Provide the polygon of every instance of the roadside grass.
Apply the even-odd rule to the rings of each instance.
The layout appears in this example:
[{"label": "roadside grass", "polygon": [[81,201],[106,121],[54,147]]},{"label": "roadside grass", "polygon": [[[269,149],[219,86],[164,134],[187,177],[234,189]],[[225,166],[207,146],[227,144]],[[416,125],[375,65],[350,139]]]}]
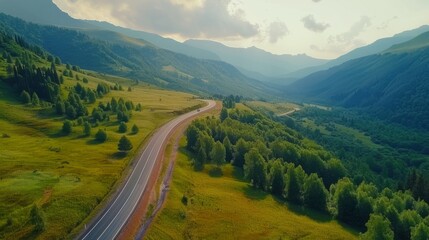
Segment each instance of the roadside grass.
[{"label": "roadside grass", "polygon": [[[64,118],[56,116],[49,110],[23,105],[17,100],[19,96],[7,85],[0,80],[0,239],[58,239],[69,238],[71,232],[87,218],[112,190],[124,172],[133,156],[155,129],[176,116],[176,112],[202,103],[188,94],[157,89],[142,83],[136,85],[133,81],[90,72],[78,73],[81,85],[95,88],[98,83],[105,82],[110,84],[119,83],[123,85],[124,91],[112,91],[94,104],[87,106],[90,113],[99,101],[104,102],[110,101],[111,97],[122,97],[135,103],[141,103],[143,107],[142,112],[134,112],[128,126],[127,137],[131,140],[134,147],[126,156],[118,156],[117,151],[117,142],[123,134],[118,133],[118,123],[115,116],[111,115],[111,121],[92,129],[90,137],[84,137],[82,126],[74,126],[72,134],[64,137],[60,132]],[[39,206],[45,225],[45,232],[34,233],[34,225],[30,220],[30,211],[33,205]],[[104,143],[97,143],[93,138],[99,128],[107,130],[108,140]],[[76,85],[77,80],[66,77],[63,94],[67,94],[66,88]],[[134,123],[141,129],[137,135],[130,134],[130,129]],[[90,81],[86,84],[82,82],[83,76]],[[127,91],[130,85],[133,90]],[[59,71],[65,69],[60,66]]]},{"label": "roadside grass", "polygon": [[185,141],[182,137],[180,150],[178,154],[168,197],[163,209],[155,219],[147,234],[145,239],[289,239],[357,239],[358,233],[343,226],[326,215],[286,203],[282,200],[262,191],[254,189],[242,179],[243,172],[229,165],[222,166],[222,176],[211,177],[210,172],[216,167],[209,165],[201,172],[194,172],[185,148]]}]

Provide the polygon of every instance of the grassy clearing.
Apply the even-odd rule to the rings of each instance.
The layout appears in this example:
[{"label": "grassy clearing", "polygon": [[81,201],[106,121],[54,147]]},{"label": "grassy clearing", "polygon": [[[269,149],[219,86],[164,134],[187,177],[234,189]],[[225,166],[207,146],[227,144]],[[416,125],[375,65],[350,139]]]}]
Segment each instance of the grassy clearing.
[{"label": "grassy clearing", "polygon": [[[194,172],[187,156],[184,150],[185,140],[182,139],[177,161],[168,197],[164,208],[156,218],[145,239],[288,239],[357,239],[357,233],[342,226],[328,216],[319,213],[306,210],[302,208],[287,204],[269,194],[252,188],[246,182],[238,180],[242,178],[242,172],[229,165],[222,167],[223,175],[219,176],[213,173],[212,166],[208,165],[203,172]],[[187,199],[187,204],[184,203],[184,195]]]},{"label": "grassy clearing", "polygon": [[300,107],[299,105],[291,103],[283,102],[273,103],[269,102],[255,101],[249,101],[245,103],[245,104],[251,108],[259,111],[266,112],[270,112],[276,115],[278,115],[286,113]]},{"label": "grassy clearing", "polygon": [[[118,124],[114,115],[112,121],[100,124],[99,128],[106,129],[108,136],[107,142],[100,144],[94,141],[94,136],[98,128],[93,128],[90,137],[83,137],[82,126],[74,126],[72,135],[64,136],[59,134],[64,118],[53,115],[50,110],[24,106],[16,100],[17,96],[11,88],[0,81],[0,239],[51,239],[68,238],[71,231],[82,222],[107,195],[124,171],[138,148],[157,127],[175,117],[175,112],[200,104],[188,94],[161,90],[142,84],[134,85],[132,81],[114,77],[90,73],[89,75],[78,73],[81,80],[84,76],[89,80],[89,84],[79,83],[94,89],[99,82],[121,83],[126,91],[113,91],[98,101],[109,102],[112,96],[143,104],[143,112],[133,112],[133,116],[128,124],[128,130],[135,123],[140,129],[139,134],[133,135],[126,133],[134,146],[134,150],[124,157],[117,154],[117,143],[122,134],[118,133]],[[45,224],[45,231],[39,234],[33,232],[34,226],[29,220],[31,207],[35,204],[40,208]],[[66,78],[65,88],[73,86],[78,82],[74,79]],[[88,105],[89,113],[98,104]],[[128,86],[132,86],[132,92],[127,91]]]}]

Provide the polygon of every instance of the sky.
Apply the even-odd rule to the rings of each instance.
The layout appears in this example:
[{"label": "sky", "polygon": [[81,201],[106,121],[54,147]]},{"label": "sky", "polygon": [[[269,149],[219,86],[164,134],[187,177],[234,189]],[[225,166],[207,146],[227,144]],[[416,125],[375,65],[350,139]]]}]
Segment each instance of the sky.
[{"label": "sky", "polygon": [[316,58],[331,59],[336,58],[354,49],[371,43],[378,39],[429,24],[429,0],[423,0],[120,0],[54,0],[55,4],[74,18],[107,21],[119,26],[156,33],[162,36],[172,38],[182,42],[188,39],[205,39],[217,41],[232,47],[257,47],[275,54],[306,54]]}]

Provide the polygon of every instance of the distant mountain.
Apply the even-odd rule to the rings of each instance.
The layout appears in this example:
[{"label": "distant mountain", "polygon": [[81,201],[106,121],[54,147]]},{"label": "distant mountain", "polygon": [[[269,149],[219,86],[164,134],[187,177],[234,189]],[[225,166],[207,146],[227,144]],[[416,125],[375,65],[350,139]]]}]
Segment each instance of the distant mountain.
[{"label": "distant mountain", "polygon": [[394,46],[382,53],[352,60],[330,69],[312,74],[290,85],[287,91],[289,95],[298,99],[326,104],[366,110],[382,118],[388,119],[405,125],[429,129],[429,31],[405,43]]},{"label": "distant mountain", "polygon": [[213,52],[219,56],[221,60],[231,64],[244,71],[241,71],[250,77],[261,78],[261,75],[266,77],[267,79],[274,78],[279,78],[287,74],[304,68],[321,65],[328,62],[328,60],[316,59],[303,54],[297,55],[276,55],[254,47],[246,48],[232,48],[216,42],[205,40],[187,40],[184,44],[191,46]]},{"label": "distant mountain", "polygon": [[202,59],[221,60],[216,54],[200,49],[183,44],[172,39],[164,38],[158,35],[141,31],[137,31],[116,26],[106,22],[91,21],[74,19],[60,9],[50,0],[0,0],[0,12],[23,19],[27,21],[43,25],[48,25],[71,28],[90,29],[101,29],[113,31],[135,38],[146,40],[161,48],[180,53],[193,57]]},{"label": "distant mountain", "polygon": [[162,87],[201,94],[220,94],[225,95],[236,94],[248,97],[261,97],[266,98],[274,95],[276,91],[257,81],[248,78],[231,65],[223,62],[208,60],[201,60],[158,48],[146,41],[129,37],[115,32],[100,30],[90,30],[78,31],[50,26],[44,26],[28,23],[16,18],[0,14],[0,29],[10,34],[22,36],[28,42],[42,47],[51,53],[60,57],[64,62],[79,66],[83,68],[100,72],[122,76],[138,80],[143,80]]},{"label": "distant mountain", "polygon": [[117,32],[134,38],[143,39],[150,42],[159,47],[165,49],[175,52],[184,54],[193,57],[201,59],[216,60],[221,60],[215,53],[201,49],[197,48],[184,44],[172,39],[162,37],[156,34],[140,31],[133,30],[116,26],[107,22],[91,21],[83,21],[89,24],[103,29]]},{"label": "distant mountain", "polygon": [[323,65],[299,70],[286,76],[296,78],[301,78],[315,72],[325,70],[335,66],[337,66],[350,60],[371,55],[380,53],[388,49],[394,45],[406,42],[412,39],[425,32],[429,31],[429,27],[427,24],[416,29],[405,31],[390,37],[380,39],[371,44],[353,50]]},{"label": "distant mountain", "polygon": [[74,19],[66,13],[62,11],[50,0],[0,0],[0,12],[9,15],[17,17],[25,20],[31,22],[44,25],[50,25],[63,27],[78,28],[95,28],[88,23]]}]

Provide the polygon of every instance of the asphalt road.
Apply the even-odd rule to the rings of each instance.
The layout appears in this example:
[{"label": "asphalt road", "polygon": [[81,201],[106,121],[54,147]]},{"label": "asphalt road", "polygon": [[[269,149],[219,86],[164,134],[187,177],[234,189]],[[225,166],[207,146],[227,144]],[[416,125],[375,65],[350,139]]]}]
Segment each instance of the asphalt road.
[{"label": "asphalt road", "polygon": [[79,239],[86,240],[100,239],[103,240],[115,239],[133,212],[143,194],[155,164],[163,150],[162,148],[164,144],[168,139],[168,135],[173,131],[175,127],[179,125],[186,120],[215,107],[216,103],[213,101],[205,101],[209,103],[207,106],[180,116],[169,122],[160,128],[152,137],[136,163],[134,169],[121,190],[106,208],[103,213],[99,215],[92,225],[87,228]]}]

